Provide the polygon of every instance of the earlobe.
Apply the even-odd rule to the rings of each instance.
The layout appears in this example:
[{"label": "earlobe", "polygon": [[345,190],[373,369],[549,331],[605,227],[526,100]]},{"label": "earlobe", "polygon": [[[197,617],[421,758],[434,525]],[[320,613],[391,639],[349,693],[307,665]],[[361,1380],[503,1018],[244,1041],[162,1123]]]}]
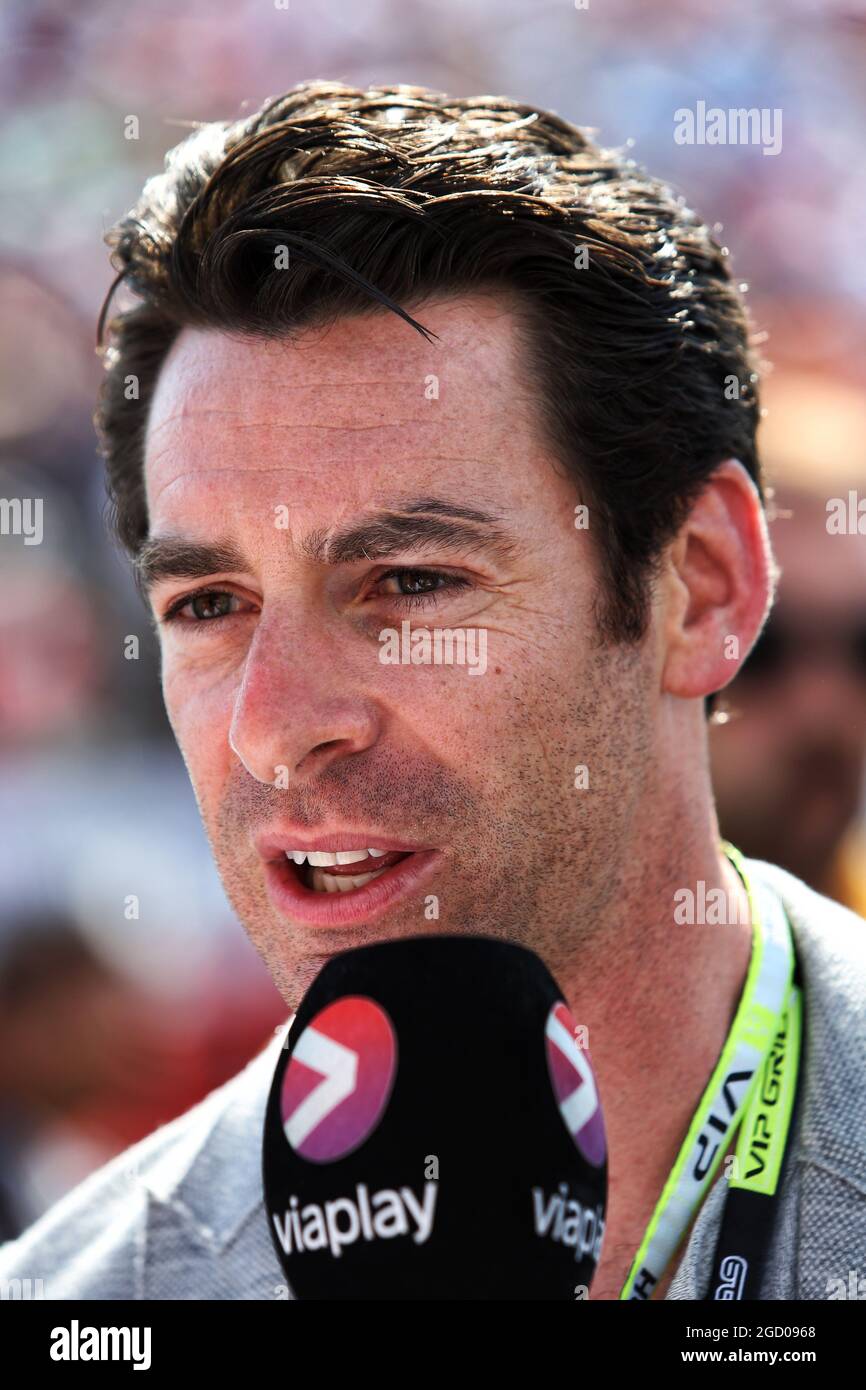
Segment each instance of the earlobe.
[{"label": "earlobe", "polygon": [[764,512],[755,483],[738,460],[727,460],[712,473],[669,549],[664,624],[666,647],[662,678],[662,690],[679,698],[702,698],[727,685],[734,678],[760,630],[771,598],[771,555]]}]

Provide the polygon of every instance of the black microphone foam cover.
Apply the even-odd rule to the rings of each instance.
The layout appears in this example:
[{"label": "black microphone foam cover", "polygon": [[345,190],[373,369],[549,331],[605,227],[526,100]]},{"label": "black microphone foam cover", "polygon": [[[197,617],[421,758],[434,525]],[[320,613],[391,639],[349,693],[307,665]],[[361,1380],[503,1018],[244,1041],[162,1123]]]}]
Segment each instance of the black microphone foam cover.
[{"label": "black microphone foam cover", "polygon": [[588,1053],[580,1045],[561,991],[538,957],[523,947],[483,937],[427,936],[378,943],[337,955],[324,966],[299,1007],[277,1066],[267,1104],[263,1145],[265,1204],[273,1244],[296,1299],[572,1299],[585,1297],[600,1254],[607,1195],[606,1145],[602,1115]]}]

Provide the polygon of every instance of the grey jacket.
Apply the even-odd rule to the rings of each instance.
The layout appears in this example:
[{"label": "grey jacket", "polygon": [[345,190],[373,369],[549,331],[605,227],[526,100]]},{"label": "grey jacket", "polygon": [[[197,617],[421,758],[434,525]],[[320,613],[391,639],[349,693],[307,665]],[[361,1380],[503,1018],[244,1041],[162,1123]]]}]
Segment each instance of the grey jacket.
[{"label": "grey jacket", "polygon": [[[261,1192],[260,1154],[264,1109],[282,1041],[279,1035],[239,1074],[190,1111],[117,1157],[78,1186],[17,1239],[0,1248],[0,1296],[10,1297],[9,1280],[41,1280],[45,1299],[278,1300],[292,1297],[271,1243]],[[791,1133],[775,1231],[761,1293],[765,1300],[810,1299],[866,1295],[866,923],[776,867],[747,860],[747,869],[779,894],[789,914],[804,980],[806,1031],[801,1104]],[[718,1177],[707,1196],[667,1294],[667,1299],[700,1299],[706,1292],[725,1193],[725,1178]]]}]

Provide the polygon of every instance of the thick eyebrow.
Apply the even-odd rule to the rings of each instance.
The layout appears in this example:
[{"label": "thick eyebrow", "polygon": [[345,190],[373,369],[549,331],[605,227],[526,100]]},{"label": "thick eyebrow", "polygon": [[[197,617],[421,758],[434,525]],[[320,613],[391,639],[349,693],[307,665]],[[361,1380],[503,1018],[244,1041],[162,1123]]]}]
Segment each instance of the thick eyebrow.
[{"label": "thick eyebrow", "polygon": [[146,595],[158,582],[167,579],[196,579],[223,572],[246,571],[246,557],[232,542],[224,540],[212,544],[196,543],[179,536],[165,535],[146,540],[133,562],[135,579],[140,590]]},{"label": "thick eyebrow", "polygon": [[334,565],[350,563],[363,559],[374,560],[385,559],[406,549],[425,549],[448,545],[470,552],[484,552],[505,560],[519,548],[517,541],[498,524],[499,520],[494,514],[460,505],[438,498],[429,497],[407,500],[390,509],[374,513],[335,532],[321,531],[311,534],[302,543],[302,552],[312,561]]},{"label": "thick eyebrow", "polygon": [[[470,552],[486,553],[498,559],[507,559],[520,549],[519,543],[500,524],[495,514],[433,498],[417,498],[371,514],[337,531],[319,530],[308,535],[300,544],[301,553],[313,562],[334,565],[388,558],[404,550],[451,546]],[[137,583],[144,594],[164,579],[196,579],[223,572],[243,572],[249,568],[245,555],[231,541],[221,540],[211,544],[190,542],[181,536],[155,536],[144,543],[134,562]]]}]

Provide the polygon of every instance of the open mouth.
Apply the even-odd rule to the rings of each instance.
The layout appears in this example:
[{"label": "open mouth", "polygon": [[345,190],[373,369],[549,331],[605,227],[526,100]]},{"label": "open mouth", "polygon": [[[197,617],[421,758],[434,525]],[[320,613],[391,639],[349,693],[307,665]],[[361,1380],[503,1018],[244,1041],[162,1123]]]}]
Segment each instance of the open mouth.
[{"label": "open mouth", "polygon": [[[279,912],[291,921],[322,927],[344,927],[374,921],[396,905],[403,903],[423,889],[442,863],[442,852],[435,849],[367,849],[308,851],[280,848],[272,842],[259,848],[265,860],[265,882],[272,902]],[[418,919],[424,921],[422,904]]]},{"label": "open mouth", "polygon": [[407,858],[410,852],[367,850],[324,852],[286,851],[286,859],[294,870],[301,886],[312,892],[348,893],[362,888],[379,877],[395,864]]}]

